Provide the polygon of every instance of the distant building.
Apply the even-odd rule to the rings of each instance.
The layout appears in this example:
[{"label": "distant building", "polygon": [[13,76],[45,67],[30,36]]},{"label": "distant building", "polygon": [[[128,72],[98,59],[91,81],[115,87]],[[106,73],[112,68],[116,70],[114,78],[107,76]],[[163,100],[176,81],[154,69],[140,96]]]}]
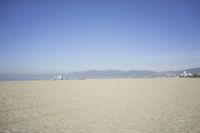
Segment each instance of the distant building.
[{"label": "distant building", "polygon": [[64,79],[63,75],[59,75],[58,78],[58,80],[63,80]]},{"label": "distant building", "polygon": [[64,76],[62,75],[61,75],[57,76],[58,77],[51,79],[54,80],[64,80]]},{"label": "distant building", "polygon": [[184,72],[180,74],[179,77],[190,77],[194,75],[191,73],[187,73],[186,71],[182,71]]}]

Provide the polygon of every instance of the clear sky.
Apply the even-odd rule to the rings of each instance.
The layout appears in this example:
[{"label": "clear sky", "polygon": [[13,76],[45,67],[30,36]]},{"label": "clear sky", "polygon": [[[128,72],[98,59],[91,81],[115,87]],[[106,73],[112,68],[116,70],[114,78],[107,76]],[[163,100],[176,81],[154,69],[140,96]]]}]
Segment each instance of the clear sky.
[{"label": "clear sky", "polygon": [[22,1],[12,0],[0,0],[0,73],[46,73],[69,72],[93,69],[98,69],[102,70],[107,69],[136,70],[153,70],[157,71],[170,70],[178,70],[193,67],[200,67],[200,0],[106,0],[74,0],[66,1],[56,0],[26,0]]}]

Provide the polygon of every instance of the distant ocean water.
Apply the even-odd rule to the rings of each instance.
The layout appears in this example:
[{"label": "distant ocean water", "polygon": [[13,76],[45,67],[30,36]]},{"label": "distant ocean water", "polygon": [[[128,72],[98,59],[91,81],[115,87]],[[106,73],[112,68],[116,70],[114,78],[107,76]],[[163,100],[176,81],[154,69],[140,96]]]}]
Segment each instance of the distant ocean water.
[{"label": "distant ocean water", "polygon": [[31,80],[49,80],[53,78],[53,76],[49,75],[44,75],[46,76],[42,75],[43,76],[39,75],[0,75],[0,81],[16,81]]}]

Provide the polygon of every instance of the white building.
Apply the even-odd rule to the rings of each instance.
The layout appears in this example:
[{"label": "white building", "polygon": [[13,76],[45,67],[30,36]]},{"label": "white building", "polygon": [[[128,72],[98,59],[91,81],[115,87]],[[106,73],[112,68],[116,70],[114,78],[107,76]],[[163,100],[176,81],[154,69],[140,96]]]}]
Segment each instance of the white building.
[{"label": "white building", "polygon": [[59,75],[58,78],[58,80],[63,80],[64,79],[63,75]]},{"label": "white building", "polygon": [[62,75],[61,75],[57,76],[58,77],[51,79],[54,80],[64,80],[64,76]]},{"label": "white building", "polygon": [[182,74],[179,75],[183,77],[192,76],[192,73],[188,73],[185,71],[184,70]]}]

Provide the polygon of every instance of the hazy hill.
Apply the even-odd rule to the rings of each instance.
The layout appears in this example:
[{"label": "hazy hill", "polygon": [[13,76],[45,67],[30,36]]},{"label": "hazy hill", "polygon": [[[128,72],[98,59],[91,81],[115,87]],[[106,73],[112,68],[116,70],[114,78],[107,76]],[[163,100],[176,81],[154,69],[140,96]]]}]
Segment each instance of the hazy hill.
[{"label": "hazy hill", "polygon": [[188,69],[177,71],[169,71],[161,72],[149,71],[145,70],[141,71],[131,70],[131,71],[113,70],[103,70],[105,71],[97,70],[92,70],[79,72],[69,73],[65,74],[64,76],[69,79],[73,79],[88,78],[146,78],[163,77],[174,77],[178,75],[184,71],[187,71],[189,73],[198,73],[200,72],[200,68],[190,68],[192,69]]},{"label": "hazy hill", "polygon": [[71,79],[88,78],[128,78],[145,77],[153,77],[151,76],[155,77],[157,73],[153,71],[130,71],[114,70],[106,70],[102,71],[98,70],[90,70],[88,71],[79,72],[69,73],[64,75],[65,77]]}]

